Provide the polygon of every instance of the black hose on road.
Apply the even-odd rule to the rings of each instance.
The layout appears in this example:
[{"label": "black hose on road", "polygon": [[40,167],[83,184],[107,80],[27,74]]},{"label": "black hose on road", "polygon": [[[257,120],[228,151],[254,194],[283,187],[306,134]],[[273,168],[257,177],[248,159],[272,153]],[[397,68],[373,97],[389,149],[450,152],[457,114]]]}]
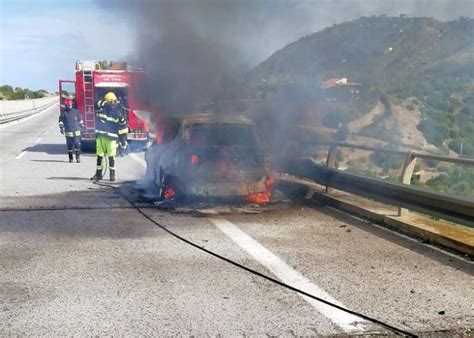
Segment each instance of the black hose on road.
[{"label": "black hose on road", "polygon": [[379,325],[395,333],[410,337],[418,337],[418,336],[410,332],[403,330],[377,319],[371,317],[343,307],[318,297],[273,278],[236,262],[198,245],[195,243],[175,233],[156,221],[148,215],[138,206],[132,201],[128,199],[118,187],[113,185],[98,182],[94,182],[94,184],[115,189],[117,189],[122,197],[138,212],[145,218],[169,234],[178,239],[204,252],[222,260],[239,268],[283,287],[296,292],[330,306],[350,314]]}]

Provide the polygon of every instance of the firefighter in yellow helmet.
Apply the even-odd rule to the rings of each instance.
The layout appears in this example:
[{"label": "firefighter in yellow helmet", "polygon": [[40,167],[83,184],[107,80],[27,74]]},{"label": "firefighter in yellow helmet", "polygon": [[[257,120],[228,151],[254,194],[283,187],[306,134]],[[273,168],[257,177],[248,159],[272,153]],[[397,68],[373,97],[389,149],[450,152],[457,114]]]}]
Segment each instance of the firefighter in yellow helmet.
[{"label": "firefighter in yellow helmet", "polygon": [[109,92],[104,96],[104,100],[99,101],[95,121],[96,145],[97,162],[96,173],[90,180],[98,181],[102,179],[102,170],[104,157],[107,157],[109,162],[110,176],[110,180],[115,182],[115,160],[117,145],[117,141],[119,138],[119,132],[120,132],[126,129],[128,130],[125,111],[113,92]]}]

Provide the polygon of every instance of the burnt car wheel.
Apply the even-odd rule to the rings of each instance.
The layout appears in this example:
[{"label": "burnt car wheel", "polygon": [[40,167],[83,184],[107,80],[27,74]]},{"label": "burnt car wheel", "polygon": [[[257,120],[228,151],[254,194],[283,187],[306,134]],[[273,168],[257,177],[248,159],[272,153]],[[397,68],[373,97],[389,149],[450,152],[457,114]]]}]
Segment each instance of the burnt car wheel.
[{"label": "burnt car wheel", "polygon": [[164,176],[164,171],[160,168],[158,175],[158,196],[159,199],[162,200],[164,199],[165,185],[164,179],[165,175]]},{"label": "burnt car wheel", "polygon": [[160,168],[159,175],[159,179],[158,196],[160,200],[169,200],[173,199],[176,200],[182,194],[177,194],[175,190],[175,187],[173,183],[173,178],[165,173],[162,168],[161,170]]}]

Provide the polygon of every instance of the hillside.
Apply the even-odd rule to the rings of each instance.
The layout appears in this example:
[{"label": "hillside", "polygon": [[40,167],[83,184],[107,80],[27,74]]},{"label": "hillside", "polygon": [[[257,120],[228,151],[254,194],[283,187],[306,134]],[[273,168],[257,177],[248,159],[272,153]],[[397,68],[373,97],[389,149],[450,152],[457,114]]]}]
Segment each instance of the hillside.
[{"label": "hillside", "polygon": [[[464,155],[474,156],[474,20],[465,18],[443,23],[432,18],[380,17],[362,17],[355,21],[332,26],[320,32],[304,37],[280,50],[248,73],[245,79],[246,97],[265,101],[269,99],[287,103],[283,112],[274,109],[275,114],[285,114],[289,111],[296,111],[303,105],[316,106],[324,101],[326,110],[313,111],[325,127],[336,128],[341,124],[347,124],[362,117],[375,107],[379,99],[383,98],[396,106],[395,114],[390,118],[402,127],[397,138],[386,139],[387,122],[358,130],[357,135],[377,137],[384,141],[403,143],[408,146],[424,149],[433,149],[432,144],[448,153],[447,147],[459,154],[462,142]],[[411,129],[416,128],[420,135],[412,130],[409,134],[403,130],[405,117]],[[292,104],[294,109],[287,107]]]}]

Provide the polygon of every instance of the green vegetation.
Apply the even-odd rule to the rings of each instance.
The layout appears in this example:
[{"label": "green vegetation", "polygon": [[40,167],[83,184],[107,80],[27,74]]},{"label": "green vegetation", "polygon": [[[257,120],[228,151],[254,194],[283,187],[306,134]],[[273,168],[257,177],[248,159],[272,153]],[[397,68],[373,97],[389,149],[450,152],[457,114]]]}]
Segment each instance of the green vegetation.
[{"label": "green vegetation", "polygon": [[366,175],[364,176],[375,177],[377,176],[375,172],[370,169],[371,165],[367,159],[363,158],[359,158],[357,159],[351,160],[347,163],[348,167],[347,171],[352,173]]},{"label": "green vegetation", "polygon": [[354,113],[355,114],[353,110],[345,109],[339,109],[332,112],[327,113],[324,117],[322,121],[324,125],[325,126],[331,128],[336,129],[338,128],[340,124],[346,124],[352,120],[353,120]]},{"label": "green vegetation", "polygon": [[[403,163],[404,159],[404,155],[399,154],[385,151],[383,152],[379,151],[375,152],[371,155],[371,158],[375,164],[382,168],[385,173],[392,169],[400,169]],[[386,149],[390,149],[393,147],[386,147]]]},{"label": "green vegetation", "polygon": [[[389,98],[403,100],[402,105],[409,111],[421,115],[421,121],[417,127],[430,143],[438,147],[439,152],[446,154],[450,150],[467,157],[474,157],[474,33],[474,20],[464,17],[448,22],[443,22],[430,18],[372,16],[333,26],[289,44],[252,70],[245,78],[246,97],[259,100],[272,99],[276,93],[287,108],[294,101],[324,102],[326,106],[333,105],[321,117],[321,121],[326,127],[336,128],[340,123],[344,124],[369,111],[379,99],[390,108]],[[440,191],[447,191],[461,194],[472,194],[474,190],[474,169],[464,168],[460,174],[459,167],[453,166],[437,179],[429,181],[427,185]],[[371,125],[362,129],[358,134],[386,141],[391,149],[398,149],[401,131],[388,122],[394,117],[389,109]],[[351,162],[348,169],[371,174],[369,170],[375,164],[388,174],[401,167],[403,158],[393,153],[389,154],[379,152],[369,158],[374,163]],[[359,83],[356,95],[349,87],[339,86],[324,89],[320,86],[328,79],[343,77]],[[275,114],[280,114],[277,105],[273,104]],[[296,108],[286,110],[296,112]]]},{"label": "green vegetation", "polygon": [[[463,137],[468,137],[468,144],[472,139],[474,128],[474,105],[472,105],[472,100],[458,98],[466,94],[471,80],[467,78],[445,78],[441,79],[431,78],[426,78],[419,87],[420,92],[418,97],[424,107],[421,110],[423,120],[418,127],[423,133],[429,142],[441,148],[446,141],[449,144],[451,149],[458,152]],[[465,154],[474,154],[471,152],[462,152]]]},{"label": "green vegetation", "polygon": [[426,186],[431,188],[439,192],[443,192],[455,194],[463,197],[474,198],[474,168],[467,166],[440,166],[438,170],[447,174],[426,182]]},{"label": "green vegetation", "polygon": [[45,90],[32,91],[32,90],[26,88],[22,88],[18,87],[14,88],[8,85],[0,86],[0,99],[11,100],[22,100],[27,98],[31,99],[40,98],[44,97],[44,96],[49,93]]},{"label": "green vegetation", "polygon": [[[322,121],[325,126],[335,128],[340,123],[346,123],[369,111],[380,96],[392,96],[402,99],[413,98],[406,108],[410,111],[421,110],[423,120],[418,127],[430,143],[440,147],[447,145],[458,153],[463,143],[463,155],[474,156],[474,97],[472,91],[474,80],[474,19],[463,18],[447,22],[441,22],[431,18],[419,18],[372,16],[330,27],[320,32],[302,38],[277,52],[250,72],[246,78],[246,87],[250,89],[248,96],[267,98],[270,93],[286,91],[306,93],[313,98],[328,98],[346,104],[347,108],[325,116]],[[361,83],[355,102],[348,88],[338,87],[325,90],[319,87],[326,79],[342,77]],[[384,135],[386,131],[375,128],[363,131],[365,136]],[[288,101],[302,99],[289,94]]]},{"label": "green vegetation", "polygon": [[462,105],[458,102],[457,102],[461,108],[459,112],[454,116],[455,124],[455,128],[450,129],[450,135],[451,139],[449,143],[449,147],[453,150],[459,153],[462,153],[463,156],[474,156],[474,95],[471,95],[463,100]]}]

